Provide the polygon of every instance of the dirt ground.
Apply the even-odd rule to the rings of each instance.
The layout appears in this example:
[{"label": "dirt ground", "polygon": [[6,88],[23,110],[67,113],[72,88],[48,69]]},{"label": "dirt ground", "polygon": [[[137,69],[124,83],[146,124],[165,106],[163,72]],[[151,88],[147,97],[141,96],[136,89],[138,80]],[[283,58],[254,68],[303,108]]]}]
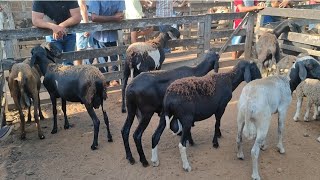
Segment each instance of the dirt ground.
[{"label": "dirt ground", "polygon": [[[90,149],[93,137],[93,130],[92,121],[82,105],[78,104],[68,104],[67,110],[70,122],[75,126],[68,130],[63,130],[63,115],[59,106],[58,134],[50,134],[52,126],[52,112],[50,106],[44,106],[44,115],[48,118],[40,123],[47,139],[40,140],[37,135],[37,131],[34,123],[27,127],[27,140],[23,141],[19,139],[19,123],[15,123],[15,130],[6,140],[0,143],[0,179],[124,179],[250,179],[252,170],[250,152],[253,141],[244,140],[244,146],[245,160],[237,160],[236,155],[236,119],[237,111],[236,106],[239,95],[244,83],[235,90],[233,98],[228,105],[221,124],[222,137],[219,141],[220,145],[219,149],[214,149],[211,142],[213,137],[214,117],[206,121],[196,123],[192,130],[193,135],[196,145],[192,147],[187,147],[187,154],[193,170],[188,173],[184,172],[178,148],[179,137],[173,136],[171,132],[165,130],[159,145],[159,152],[160,166],[143,168],[140,162],[133,165],[129,164],[125,158],[125,153],[120,131],[127,115],[121,113],[120,92],[110,93],[109,97],[105,103],[111,124],[111,131],[115,142],[107,143],[105,123],[103,123],[101,110],[96,111],[101,121],[98,150],[94,151]],[[313,180],[318,180],[320,176],[320,144],[315,140],[320,134],[320,121],[302,122],[304,121],[294,122],[292,118],[294,114],[296,101],[295,97],[286,116],[284,144],[287,152],[283,155],[278,153],[276,148],[277,138],[277,119],[274,115],[269,131],[267,143],[268,149],[260,153],[260,165],[259,169],[261,177],[266,180],[300,179]],[[150,164],[151,152],[151,137],[158,124],[158,118],[155,114],[143,137],[143,144],[147,159]],[[136,162],[139,158],[132,138],[133,130],[137,125],[137,119],[132,128],[130,136],[131,149]],[[17,113],[12,113],[8,116],[8,120],[17,119]]]}]

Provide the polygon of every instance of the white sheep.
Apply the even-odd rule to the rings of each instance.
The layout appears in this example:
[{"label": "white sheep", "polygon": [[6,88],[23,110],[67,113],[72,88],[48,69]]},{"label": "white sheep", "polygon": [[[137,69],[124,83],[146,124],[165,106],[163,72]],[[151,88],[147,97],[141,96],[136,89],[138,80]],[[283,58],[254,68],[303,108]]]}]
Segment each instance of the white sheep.
[{"label": "white sheep", "polygon": [[319,113],[318,110],[318,106],[320,106],[320,81],[316,79],[306,79],[306,80],[300,83],[296,90],[297,102],[297,106],[295,115],[293,119],[295,120],[293,121],[298,121],[300,116],[301,105],[303,100],[303,97],[306,96],[307,98],[307,103],[306,112],[304,117],[304,121],[309,121],[309,114],[311,106],[314,105],[314,112],[313,119],[314,121]]},{"label": "white sheep", "polygon": [[265,143],[272,115],[278,112],[278,144],[277,146],[281,154],[286,153],[283,144],[283,137],[284,123],[286,116],[286,114],[292,99],[291,95],[301,81],[305,80],[307,78],[315,78],[320,79],[320,63],[313,58],[308,56],[298,58],[296,62],[290,70],[288,76],[273,76],[249,82],[243,89],[238,102],[238,112],[237,121],[238,125],[237,142],[237,156],[240,160],[244,158],[242,147],[242,131],[244,131],[244,135],[250,139],[256,137],[254,145],[251,151],[251,153],[253,168],[252,178],[257,180],[261,179],[258,172],[258,160],[260,148],[264,150],[266,148]]}]

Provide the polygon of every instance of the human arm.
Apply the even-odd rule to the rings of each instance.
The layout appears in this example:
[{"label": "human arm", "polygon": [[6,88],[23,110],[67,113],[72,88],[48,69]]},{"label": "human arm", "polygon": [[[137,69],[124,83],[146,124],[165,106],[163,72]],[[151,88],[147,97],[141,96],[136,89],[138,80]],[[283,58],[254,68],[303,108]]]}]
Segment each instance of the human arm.
[{"label": "human arm", "polygon": [[59,24],[59,26],[66,27],[68,27],[76,25],[80,23],[81,19],[81,17],[80,8],[78,7],[79,8],[74,8],[69,10],[70,12],[70,17],[66,20]]},{"label": "human arm", "polygon": [[[88,11],[87,6],[85,0],[78,0],[79,8],[80,6],[80,11],[82,18],[82,19],[84,23],[89,23]],[[84,37],[89,37],[90,35],[90,33],[88,32],[84,32]]]},{"label": "human arm", "polygon": [[290,7],[289,2],[290,4],[290,0],[284,0],[280,3],[279,4],[279,8],[281,8]]},{"label": "human arm", "polygon": [[125,6],[124,3],[125,2],[119,1],[120,4],[119,5],[118,12],[111,16],[101,15],[99,14],[100,10],[100,3],[102,2],[96,1],[90,1],[89,8],[89,12],[91,12],[91,18],[93,22],[98,22],[102,23],[109,22],[120,21],[124,19],[124,15],[123,11]]},{"label": "human arm", "polygon": [[237,6],[239,10],[239,12],[249,12],[257,10],[260,10],[264,8],[264,6],[245,6],[242,4],[241,4],[237,5]]}]

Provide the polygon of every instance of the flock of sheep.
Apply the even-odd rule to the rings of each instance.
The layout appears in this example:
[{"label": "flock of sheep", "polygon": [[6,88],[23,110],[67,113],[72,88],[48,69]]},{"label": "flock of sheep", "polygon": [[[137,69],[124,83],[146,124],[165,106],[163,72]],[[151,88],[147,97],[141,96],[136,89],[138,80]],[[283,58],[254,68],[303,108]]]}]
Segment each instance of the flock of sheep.
[{"label": "flock of sheep", "polygon": [[[158,143],[165,128],[170,129],[174,134],[182,136],[178,145],[184,170],[190,172],[191,168],[186,152],[187,140],[192,147],[194,143],[190,132],[196,121],[201,121],[215,115],[216,121],[212,143],[215,148],[219,147],[218,139],[221,137],[220,122],[226,107],[232,97],[232,93],[243,80],[247,82],[239,98],[237,122],[238,126],[237,141],[237,156],[240,160],[244,158],[242,147],[242,134],[251,139],[256,138],[251,153],[253,168],[252,179],[260,179],[258,171],[258,158],[260,149],[266,149],[265,142],[271,119],[272,114],[278,113],[278,147],[280,153],[284,153],[283,137],[284,123],[289,105],[292,99],[292,94],[295,90],[298,97],[297,111],[294,117],[295,122],[299,119],[302,97],[307,96],[308,101],[307,110],[304,120],[309,120],[309,112],[311,105],[315,105],[313,120],[317,118],[320,101],[318,93],[320,89],[320,63],[311,56],[305,55],[280,59],[280,51],[277,38],[282,32],[297,31],[296,26],[291,21],[285,21],[273,30],[262,35],[256,45],[257,60],[253,61],[240,60],[228,73],[218,73],[220,55],[210,50],[202,57],[202,61],[195,67],[183,66],[169,71],[159,70],[165,58],[163,49],[170,39],[179,38],[180,34],[176,28],[170,28],[166,33],[161,33],[156,39],[143,43],[135,43],[129,46],[124,67],[124,87],[122,91],[122,113],[127,112],[127,117],[121,132],[125,149],[126,157],[131,165],[135,163],[129,144],[129,133],[135,117],[140,121],[133,135],[141,163],[145,167],[149,165],[142,147],[141,137],[155,112],[160,116],[159,124],[152,137],[152,156],[151,161],[153,166],[159,166]],[[9,82],[10,91],[20,115],[21,123],[21,139],[25,139],[25,119],[22,111],[23,107],[29,107],[28,121],[31,121],[30,106],[34,104],[34,117],[37,124],[39,139],[45,139],[38,121],[43,118],[40,106],[39,92],[41,83],[40,77],[44,76],[43,83],[49,93],[53,109],[53,125],[52,134],[57,133],[57,118],[56,99],[61,98],[65,122],[63,127],[68,130],[69,126],[66,110],[66,101],[83,103],[93,122],[94,128],[94,138],[90,149],[95,150],[98,146],[98,137],[100,121],[94,110],[101,106],[105,123],[107,127],[107,135],[109,143],[113,141],[109,128],[109,120],[102,104],[107,97],[107,83],[105,78],[98,68],[89,65],[65,66],[55,63],[55,59],[61,57],[62,53],[51,43],[45,43],[33,48],[31,52],[32,56],[23,62],[15,64],[10,71]],[[276,75],[262,78],[261,73],[265,70],[269,71],[274,63],[278,69]],[[289,69],[286,75],[280,75],[282,69]],[[133,79],[128,83],[129,76]]]}]

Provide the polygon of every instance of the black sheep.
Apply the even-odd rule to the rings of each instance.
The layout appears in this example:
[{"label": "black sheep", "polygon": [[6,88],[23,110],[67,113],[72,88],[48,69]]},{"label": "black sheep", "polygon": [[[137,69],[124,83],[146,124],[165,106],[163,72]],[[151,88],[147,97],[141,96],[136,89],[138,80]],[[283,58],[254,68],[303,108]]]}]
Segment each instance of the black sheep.
[{"label": "black sheep", "polygon": [[[219,56],[216,52],[209,51],[204,57],[200,64],[195,67],[189,67],[185,66],[177,68],[172,70],[166,71],[160,71],[148,72],[142,73],[135,78],[133,80],[128,86],[126,90],[126,97],[128,113],[126,120],[123,127],[121,131],[123,139],[126,152],[126,158],[129,160],[130,164],[134,164],[135,162],[130,149],[129,142],[128,138],[129,138],[130,129],[134,120],[136,114],[139,120],[139,125],[134,133],[133,137],[140,157],[140,161],[144,167],[148,166],[148,162],[145,157],[142,146],[141,142],[141,138],[144,131],[147,127],[153,114],[156,113],[160,114],[162,110],[163,97],[167,88],[173,81],[184,77],[195,76],[202,76],[206,74],[213,69],[218,73],[219,63]],[[153,136],[153,140],[160,138],[157,136]]]},{"label": "black sheep", "polygon": [[[213,140],[213,147],[217,148],[219,146],[218,142],[218,138],[221,137],[220,125],[220,121],[227,105],[231,99],[233,90],[235,90],[242,81],[248,82],[255,79],[261,78],[261,75],[257,66],[254,62],[240,61],[232,70],[226,73],[214,74],[208,74],[202,77],[189,77],[176,80],[167,88],[163,103],[163,111],[157,131],[164,128],[166,124],[170,127],[170,121],[169,117],[173,116],[175,118],[181,123],[182,129],[182,136],[179,145],[180,152],[183,163],[184,170],[191,171],[191,168],[187,159],[186,150],[186,142],[191,134],[191,128],[195,122],[204,120],[210,117],[214,114],[216,119],[215,130]],[[159,163],[157,152],[157,147],[160,137],[157,141],[152,143],[152,160],[154,165],[158,165]],[[163,131],[159,131],[159,137]]]}]

